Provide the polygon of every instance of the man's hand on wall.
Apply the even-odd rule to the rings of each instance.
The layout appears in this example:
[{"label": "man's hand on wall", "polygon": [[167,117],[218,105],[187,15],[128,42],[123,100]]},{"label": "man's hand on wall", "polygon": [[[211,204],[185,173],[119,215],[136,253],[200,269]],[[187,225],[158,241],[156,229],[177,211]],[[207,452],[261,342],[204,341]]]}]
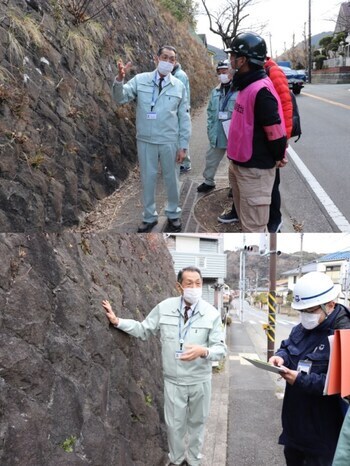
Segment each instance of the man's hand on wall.
[{"label": "man's hand on wall", "polygon": [[102,306],[103,306],[106,312],[106,315],[112,325],[118,325],[119,323],[119,319],[115,314],[112,309],[110,302],[107,300],[103,300],[102,302]]}]

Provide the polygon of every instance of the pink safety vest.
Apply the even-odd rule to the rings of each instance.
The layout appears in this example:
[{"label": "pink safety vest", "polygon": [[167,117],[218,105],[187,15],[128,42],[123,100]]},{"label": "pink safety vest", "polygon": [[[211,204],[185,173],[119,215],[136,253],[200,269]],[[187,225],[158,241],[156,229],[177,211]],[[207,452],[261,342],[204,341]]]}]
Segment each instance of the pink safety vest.
[{"label": "pink safety vest", "polygon": [[227,151],[228,158],[240,162],[246,162],[251,159],[253,148],[254,122],[254,109],[256,96],[260,89],[266,87],[271,92],[278,102],[278,110],[284,129],[285,127],[283,113],[280,99],[269,77],[267,77],[254,82],[239,92],[236,101],[235,106],[230,125],[228,138]]}]

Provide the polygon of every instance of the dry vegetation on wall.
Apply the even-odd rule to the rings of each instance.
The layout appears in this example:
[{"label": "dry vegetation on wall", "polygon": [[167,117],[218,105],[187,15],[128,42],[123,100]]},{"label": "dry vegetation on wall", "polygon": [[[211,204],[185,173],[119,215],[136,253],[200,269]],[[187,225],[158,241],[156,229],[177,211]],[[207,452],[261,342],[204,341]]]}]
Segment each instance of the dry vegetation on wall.
[{"label": "dry vegetation on wall", "polygon": [[[193,36],[185,22],[178,22],[155,0],[88,1],[84,0],[49,0],[42,2],[31,0],[1,0],[0,5],[0,151],[0,217],[3,231],[56,230],[76,224],[83,213],[90,211],[97,202],[117,188],[136,163],[134,104],[116,108],[111,99],[110,87],[115,75],[117,58],[135,63],[131,74],[154,69],[153,57],[161,44],[172,43],[179,51],[179,59],[191,82],[192,107],[196,108],[204,103],[213,84],[213,70],[205,48]],[[115,183],[110,186],[105,171],[114,175]]]}]

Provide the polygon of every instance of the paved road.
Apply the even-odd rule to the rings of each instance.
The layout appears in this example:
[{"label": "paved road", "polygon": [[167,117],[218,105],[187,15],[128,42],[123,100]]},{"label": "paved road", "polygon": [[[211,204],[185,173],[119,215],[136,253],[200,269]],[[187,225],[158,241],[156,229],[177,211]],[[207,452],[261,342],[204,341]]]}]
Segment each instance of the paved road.
[{"label": "paved road", "polygon": [[227,459],[226,466],[280,466],[285,464],[282,447],[278,445],[278,437],[281,432],[281,413],[283,388],[276,384],[277,376],[256,368],[241,358],[244,354],[254,358],[258,357],[256,344],[247,332],[246,325],[234,320],[230,328],[228,341],[229,351],[230,373],[229,407],[228,418]]},{"label": "paved road", "polygon": [[[316,84],[306,86],[297,98],[299,108],[301,116],[303,135],[297,143],[292,143],[291,146],[311,173],[316,179],[320,186],[315,188],[315,195],[321,199],[321,203],[330,211],[333,218],[341,231],[350,231],[350,205],[348,201],[350,193],[349,172],[350,174],[350,133],[349,129],[350,113],[350,84],[342,85]],[[308,179],[306,170],[302,169],[304,176]],[[346,220],[339,220],[341,213]],[[328,197],[323,197],[322,188]],[[334,206],[338,209],[339,213],[335,211]]]}]

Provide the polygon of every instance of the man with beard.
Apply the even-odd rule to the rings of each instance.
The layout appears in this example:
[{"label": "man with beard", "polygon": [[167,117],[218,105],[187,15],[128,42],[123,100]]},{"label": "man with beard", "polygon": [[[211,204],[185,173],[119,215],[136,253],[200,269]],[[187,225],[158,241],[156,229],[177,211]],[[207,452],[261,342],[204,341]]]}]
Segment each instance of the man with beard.
[{"label": "man with beard", "polygon": [[227,153],[230,160],[229,175],[233,196],[234,203],[241,223],[243,232],[266,232],[269,219],[269,212],[271,201],[271,194],[275,178],[276,169],[284,158],[287,140],[281,102],[272,82],[267,76],[263,68],[267,52],[265,40],[258,35],[250,32],[238,34],[233,40],[230,48],[225,51],[230,53],[231,66],[236,71],[232,83],[232,88],[239,91],[237,97],[229,131]]}]

